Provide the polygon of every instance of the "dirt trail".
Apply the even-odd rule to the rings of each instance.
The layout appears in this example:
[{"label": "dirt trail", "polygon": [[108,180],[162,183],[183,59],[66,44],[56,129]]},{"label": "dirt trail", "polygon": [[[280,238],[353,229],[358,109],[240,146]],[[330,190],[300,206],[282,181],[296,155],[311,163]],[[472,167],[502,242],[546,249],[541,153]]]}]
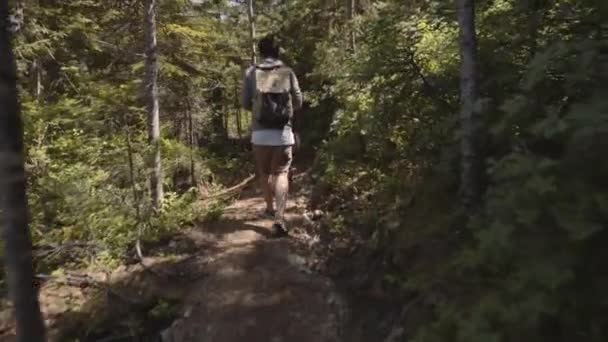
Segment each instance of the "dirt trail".
[{"label": "dirt trail", "polygon": [[[87,280],[84,284],[55,281],[43,282],[40,292],[41,304],[48,330],[49,341],[66,342],[70,341],[89,342],[111,341],[118,342],[204,342],[232,342],[241,341],[280,342],[307,342],[354,341],[348,335],[346,325],[352,325],[348,300],[329,277],[313,270],[322,258],[314,252],[320,246],[319,238],[312,233],[314,224],[304,214],[307,204],[305,194],[295,195],[289,200],[286,220],[292,229],[289,238],[270,238],[271,220],[259,218],[264,205],[262,198],[254,190],[248,189],[214,222],[204,222],[146,249],[145,267],[140,264],[124,265],[109,273],[81,270]],[[14,322],[8,309],[0,312],[0,341],[14,341]]]},{"label": "dirt trail", "polygon": [[346,320],[347,308],[345,302],[330,279],[310,271],[308,249],[312,240],[302,227],[305,222],[300,211],[302,206],[298,199],[289,201],[287,220],[296,231],[290,238],[269,239],[271,221],[258,218],[264,203],[257,195],[239,200],[229,207],[219,221],[190,232],[192,240],[200,247],[215,251],[204,259],[204,271],[208,276],[191,286],[187,294],[183,317],[175,321],[170,328],[161,333],[164,341],[178,342],[213,341],[221,342],[244,341],[340,341],[340,330]]}]

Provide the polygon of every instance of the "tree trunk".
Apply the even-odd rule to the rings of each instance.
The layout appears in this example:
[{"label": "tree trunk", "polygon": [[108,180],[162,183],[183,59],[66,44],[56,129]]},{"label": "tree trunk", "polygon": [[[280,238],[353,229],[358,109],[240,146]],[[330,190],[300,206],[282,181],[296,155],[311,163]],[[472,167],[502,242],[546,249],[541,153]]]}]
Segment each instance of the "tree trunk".
[{"label": "tree trunk", "polygon": [[536,54],[538,46],[538,39],[543,22],[545,13],[542,7],[537,3],[533,2],[529,4],[530,7],[525,11],[528,15],[527,22],[528,26],[529,56],[530,62]]},{"label": "tree trunk", "polygon": [[26,179],[24,167],[23,134],[23,126],[19,111],[17,91],[16,65],[12,54],[9,33],[9,9],[7,0],[0,0],[0,214],[0,218],[3,229],[4,241],[4,262],[9,293],[14,306],[17,328],[17,342],[41,342],[45,340],[44,326],[38,300],[38,293],[34,284],[34,271],[31,247],[32,243],[29,231],[26,191]]},{"label": "tree trunk", "polygon": [[31,83],[31,92],[34,96],[35,99],[39,101],[42,93],[41,72],[41,64],[37,58],[32,63],[29,70],[31,75],[30,79]]},{"label": "tree trunk", "polygon": [[216,87],[213,91],[211,97],[211,107],[212,111],[211,126],[213,130],[213,137],[220,139],[224,139],[226,136],[226,130],[224,116],[224,109],[223,105],[224,99],[224,89],[221,87]]},{"label": "tree trunk", "polygon": [[37,63],[36,66],[36,92],[35,92],[37,101],[38,99],[39,101],[42,93],[42,82],[41,67],[39,63]]},{"label": "tree trunk", "polygon": [[230,119],[229,110],[229,106],[222,103],[221,107],[222,119],[224,125],[223,130],[223,134],[226,139],[230,138],[229,129],[229,117]]},{"label": "tree trunk", "polygon": [[150,181],[152,205],[155,210],[160,209],[162,202],[163,195],[162,172],[160,148],[160,131],[158,90],[157,81],[158,72],[156,30],[155,5],[155,0],[146,0],[144,29],[146,50],[145,53],[145,91],[147,115],[148,137],[151,150],[151,154],[149,159]]},{"label": "tree trunk", "polygon": [[354,52],[356,51],[356,40],[354,24],[353,20],[356,12],[356,0],[347,0],[347,10],[349,30],[349,43],[351,51]]},{"label": "tree trunk", "polygon": [[256,44],[255,40],[256,32],[255,26],[254,7],[253,0],[248,0],[248,13],[250,37],[251,51],[251,61],[254,66],[256,63]]},{"label": "tree trunk", "polygon": [[188,140],[190,152],[190,169],[191,187],[196,187],[197,183],[195,173],[194,147],[195,142],[194,139],[194,133],[192,108],[189,95],[187,92],[186,97],[187,104],[188,122]]},{"label": "tree trunk", "polygon": [[460,31],[461,69],[461,78],[460,82],[461,92],[461,111],[460,115],[461,135],[461,175],[460,194],[463,205],[468,208],[474,207],[479,203],[481,195],[481,185],[482,159],[479,146],[479,122],[480,118],[476,109],[476,104],[478,96],[476,55],[477,49],[474,13],[475,15],[474,0],[458,0],[458,16]]},{"label": "tree trunk", "polygon": [[136,253],[140,260],[140,261],[144,259],[141,247],[141,242],[143,234],[143,224],[141,214],[140,206],[140,202],[136,186],[135,171],[133,156],[133,150],[131,141],[130,130],[128,121],[125,126],[125,140],[127,151],[128,162],[129,170],[129,175],[130,185],[132,190],[133,200],[133,204],[136,216],[137,239],[136,244]]},{"label": "tree trunk", "polygon": [[241,110],[239,100],[238,82],[235,78],[234,95],[234,101],[236,117],[236,122],[238,138],[242,140],[242,129],[241,114]]}]

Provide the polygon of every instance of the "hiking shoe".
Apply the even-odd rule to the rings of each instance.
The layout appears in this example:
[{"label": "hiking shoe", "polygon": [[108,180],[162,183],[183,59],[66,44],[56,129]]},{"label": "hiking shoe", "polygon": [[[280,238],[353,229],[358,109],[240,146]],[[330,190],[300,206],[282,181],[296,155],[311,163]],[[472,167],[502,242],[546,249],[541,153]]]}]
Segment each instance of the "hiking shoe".
[{"label": "hiking shoe", "polygon": [[265,209],[264,211],[259,214],[260,218],[265,219],[274,219],[276,211],[274,210]]},{"label": "hiking shoe", "polygon": [[283,220],[278,220],[273,223],[272,230],[272,236],[275,237],[284,237],[288,236],[288,230],[286,224]]}]

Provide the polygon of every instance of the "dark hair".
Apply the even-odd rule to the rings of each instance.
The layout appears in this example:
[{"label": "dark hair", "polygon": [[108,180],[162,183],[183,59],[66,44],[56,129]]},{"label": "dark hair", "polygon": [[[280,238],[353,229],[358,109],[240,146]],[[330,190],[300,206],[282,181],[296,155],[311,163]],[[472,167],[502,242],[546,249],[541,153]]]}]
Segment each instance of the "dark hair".
[{"label": "dark hair", "polygon": [[279,52],[280,48],[277,41],[273,35],[267,35],[260,40],[258,44],[258,48],[261,56],[265,58],[269,57],[272,58],[279,58]]}]

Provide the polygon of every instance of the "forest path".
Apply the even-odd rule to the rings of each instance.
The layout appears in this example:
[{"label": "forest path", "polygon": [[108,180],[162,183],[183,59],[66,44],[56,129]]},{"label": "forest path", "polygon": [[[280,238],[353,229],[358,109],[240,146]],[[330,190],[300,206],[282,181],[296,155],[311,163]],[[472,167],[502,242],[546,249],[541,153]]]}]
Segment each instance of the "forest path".
[{"label": "forest path", "polygon": [[170,328],[161,333],[164,341],[179,342],[211,341],[216,342],[257,341],[271,342],[288,341],[339,341],[341,328],[346,320],[346,302],[330,279],[311,270],[310,248],[314,241],[304,228],[307,221],[304,216],[305,202],[303,198],[296,196],[289,201],[286,220],[292,228],[291,237],[276,239],[269,237],[272,220],[258,218],[264,206],[262,198],[251,191],[229,206],[220,220],[190,231],[190,236],[198,248],[206,250],[205,257],[200,257],[199,263],[205,265],[195,272],[204,272],[207,276],[191,286],[184,298],[187,298],[183,317],[175,321]]},{"label": "forest path", "polygon": [[[50,342],[99,342],[103,341],[126,342],[229,342],[244,341],[277,342],[281,341],[308,342],[353,341],[346,326],[352,325],[349,295],[324,273],[318,272],[325,260],[316,223],[305,215],[310,191],[296,181],[287,208],[286,219],[291,229],[289,238],[270,238],[272,220],[260,218],[265,203],[254,187],[245,188],[215,221],[203,221],[144,248],[143,264],[135,261],[108,271],[90,269],[66,270],[41,283],[40,298]],[[14,319],[8,306],[0,312],[0,342],[15,340]]]}]

